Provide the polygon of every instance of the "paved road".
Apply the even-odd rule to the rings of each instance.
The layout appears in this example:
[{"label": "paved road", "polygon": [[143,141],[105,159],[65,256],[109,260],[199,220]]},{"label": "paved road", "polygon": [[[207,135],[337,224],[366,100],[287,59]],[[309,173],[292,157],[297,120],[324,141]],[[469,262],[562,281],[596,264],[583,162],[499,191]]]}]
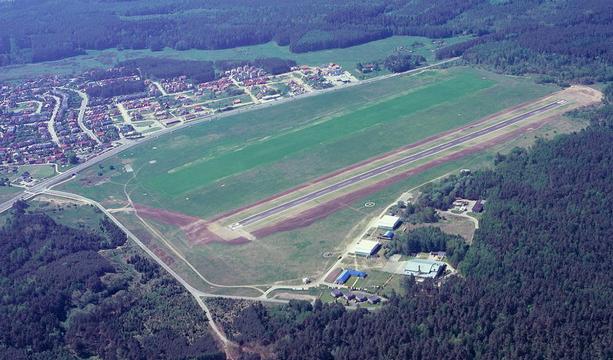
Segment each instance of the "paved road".
[{"label": "paved road", "polygon": [[394,77],[418,73],[428,69],[448,63],[460,59],[456,57],[439,62],[423,67],[411,70],[401,73],[390,74],[337,87],[312,92],[289,98],[285,98],[214,115],[208,115],[200,117],[189,122],[179,124],[153,133],[142,139],[130,140],[95,156],[89,159],[75,167],[62,173],[54,177],[43,181],[16,195],[0,204],[0,213],[10,209],[13,203],[19,200],[27,200],[44,191],[66,180],[80,172],[136,145],[151,141],[165,135],[182,129],[200,124],[206,121],[221,119],[226,117],[258,110],[272,106],[277,106],[287,102],[297,100],[330,92],[342,90],[352,86],[360,85],[375,82]]},{"label": "paved road", "polygon": [[81,105],[78,113],[77,122],[82,131],[88,135],[88,136],[99,144],[102,143],[101,142],[92,130],[88,129],[85,125],[83,121],[86,109],[89,103],[89,99],[88,95],[84,92],[77,89],[68,88],[64,87],[57,88],[68,91],[73,91],[77,93],[82,99]]},{"label": "paved road", "polygon": [[53,98],[55,102],[54,108],[50,119],[47,124],[48,132],[49,132],[53,142],[59,147],[61,147],[61,144],[55,130],[55,121],[61,105],[61,99],[57,96],[53,95],[49,95],[49,97]]},{"label": "paved road", "polygon": [[422,151],[388,163],[341,181],[328,186],[295,199],[281,204],[256,214],[247,217],[232,225],[232,228],[237,228],[256,223],[300,205],[360,182],[377,176],[405,165],[425,158],[495,131],[514,124],[532,116],[540,114],[560,106],[563,102],[557,101],[522,114],[480,130],[464,135],[442,144],[437,145]]}]

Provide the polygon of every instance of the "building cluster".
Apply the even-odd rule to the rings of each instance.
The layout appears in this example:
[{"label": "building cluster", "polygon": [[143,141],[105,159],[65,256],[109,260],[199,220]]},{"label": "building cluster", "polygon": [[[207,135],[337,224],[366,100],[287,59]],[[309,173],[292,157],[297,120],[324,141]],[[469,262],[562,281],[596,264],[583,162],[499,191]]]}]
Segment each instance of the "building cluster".
[{"label": "building cluster", "polygon": [[[0,164],[15,166],[21,164],[66,163],[68,155],[91,155],[125,139],[141,138],[146,129],[153,131],[218,111],[229,111],[246,104],[250,104],[245,94],[263,101],[273,100],[280,97],[301,95],[309,91],[334,86],[326,77],[343,75],[343,70],[339,65],[329,64],[322,67],[297,67],[292,70],[303,73],[302,81],[293,75],[273,76],[261,68],[249,65],[241,66],[225,71],[224,76],[214,81],[194,85],[186,76],[157,81],[144,79],[133,69],[119,67],[103,70],[93,70],[72,78],[57,76],[44,76],[16,83],[0,84]],[[79,109],[86,102],[87,108]],[[163,92],[173,95],[162,96]],[[142,80],[146,86],[143,91]]]},{"label": "building cluster", "polygon": [[344,298],[347,302],[362,303],[367,302],[371,304],[377,304],[381,302],[381,298],[379,296],[367,294],[368,293],[349,291],[344,292],[341,290],[336,288],[331,290],[330,295],[335,299]]},{"label": "building cluster", "polygon": [[73,152],[81,155],[90,153],[95,150],[96,145],[96,141],[87,135],[79,125],[78,122],[78,109],[68,108],[67,101],[67,96],[62,96],[60,110],[55,118],[54,129],[63,152]]},{"label": "building cluster", "polygon": [[281,97],[281,95],[277,89],[273,87],[266,85],[262,85],[260,86],[259,86],[255,89],[252,88],[256,93],[255,97],[261,100],[272,100]]},{"label": "building cluster", "polygon": [[115,125],[112,119],[112,115],[120,115],[116,107],[111,105],[98,105],[86,109],[83,121],[84,125],[89,129],[93,131],[97,138],[103,143],[109,143],[120,140],[119,130]]},{"label": "building cluster", "polygon": [[245,65],[225,71],[225,75],[246,86],[251,86],[265,84],[271,79],[263,69],[253,66]]},{"label": "building cluster", "polygon": [[53,97],[43,95],[48,87],[53,85],[48,80],[29,81],[16,85],[5,85],[0,88],[0,161],[4,164],[40,164],[55,160],[61,153],[53,140],[48,128],[48,124],[53,114],[55,103]]},{"label": "building cluster", "polygon": [[193,85],[186,76],[174,77],[176,78],[166,79],[160,80],[160,83],[163,89],[168,93],[176,93],[186,91],[193,89]]},{"label": "building cluster", "polygon": [[198,90],[195,95],[202,95],[205,91],[209,91],[218,94],[222,93],[232,86],[233,86],[233,82],[231,81],[229,77],[223,77],[219,79],[211,82],[201,83],[197,86]]},{"label": "building cluster", "polygon": [[288,88],[288,95],[293,96],[301,95],[302,94],[306,93],[306,91],[305,87],[301,84],[294,80],[290,80],[287,84]]}]

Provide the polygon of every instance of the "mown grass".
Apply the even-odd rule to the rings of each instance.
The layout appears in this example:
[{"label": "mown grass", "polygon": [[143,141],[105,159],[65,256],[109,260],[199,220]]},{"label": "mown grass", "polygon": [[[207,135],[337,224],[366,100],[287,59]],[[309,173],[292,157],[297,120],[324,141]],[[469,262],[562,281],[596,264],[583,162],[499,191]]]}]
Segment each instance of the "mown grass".
[{"label": "mown grass", "polygon": [[[227,177],[235,175],[262,165],[272,163],[294,155],[298,152],[308,150],[317,145],[326,144],[331,146],[335,143],[358,132],[377,126],[395,126],[395,122],[402,121],[411,115],[442,103],[459,99],[465,96],[493,85],[493,81],[484,80],[469,73],[460,73],[442,81],[427,85],[411,93],[368,106],[323,122],[317,122],[301,129],[292,130],[281,135],[258,141],[235,150],[227,151],[217,155],[208,155],[202,160],[182,167],[175,171],[163,173],[155,177],[147,177],[145,181],[146,188],[172,196],[177,196]],[[425,137],[440,128],[448,128],[453,125],[444,120],[440,122],[430,122],[428,128],[416,122],[415,137]]]}]

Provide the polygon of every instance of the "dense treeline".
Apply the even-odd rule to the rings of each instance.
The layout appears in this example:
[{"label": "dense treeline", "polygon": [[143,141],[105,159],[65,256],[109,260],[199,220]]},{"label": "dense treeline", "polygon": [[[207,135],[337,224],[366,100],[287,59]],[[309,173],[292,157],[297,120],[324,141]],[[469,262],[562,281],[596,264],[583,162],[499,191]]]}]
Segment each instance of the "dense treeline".
[{"label": "dense treeline", "polygon": [[82,75],[87,79],[85,80],[93,81],[97,81],[114,78],[131,76],[138,75],[138,70],[133,68],[117,66],[109,69],[94,69],[87,72]]},{"label": "dense treeline", "polygon": [[[469,63],[484,64],[499,71],[515,74],[533,73],[544,74],[543,81],[556,82],[563,84],[570,80],[578,81],[589,84],[598,81],[611,81],[613,77],[613,2],[598,0],[590,0],[580,2],[566,1],[559,2],[554,8],[546,3],[536,5],[529,1],[510,2],[497,6],[491,4],[484,6],[482,11],[473,8],[465,14],[463,19],[453,19],[468,28],[476,26],[481,22],[477,14],[487,15],[490,19],[507,14],[512,21],[502,21],[495,25],[473,33],[479,37],[441,49],[437,53],[438,59],[462,55]],[[536,13],[530,14],[525,10],[543,8]]]},{"label": "dense treeline", "polygon": [[105,98],[143,92],[146,90],[146,86],[143,80],[129,79],[130,80],[115,81],[103,84],[90,84],[85,90],[89,97],[94,97]]},{"label": "dense treeline", "polygon": [[[577,116],[589,116],[593,125],[586,130],[549,141],[540,141],[529,150],[516,150],[505,156],[499,156],[493,170],[448,179],[431,189],[428,200],[447,204],[446,196],[454,192],[487,199],[489,205],[481,220],[472,245],[460,265],[463,276],[448,279],[442,286],[427,282],[418,285],[409,277],[405,283],[405,295],[395,296],[379,311],[347,311],[340,305],[315,305],[299,323],[287,322],[291,327],[272,326],[274,332],[265,339],[279,339],[272,346],[279,359],[337,359],[504,358],[585,358],[608,359],[613,357],[612,313],[613,279],[610,274],[613,251],[613,177],[613,106],[609,104],[598,110],[581,111]],[[271,314],[258,312],[257,319],[269,319]]]},{"label": "dense treeline", "polygon": [[434,207],[421,203],[406,203],[400,200],[396,205],[392,206],[389,210],[390,215],[394,215],[400,217],[403,222],[412,224],[431,223],[435,223],[441,220]]},{"label": "dense treeline", "polygon": [[[30,213],[25,203],[19,202],[0,230],[0,343],[0,359],[74,359],[94,357],[108,359],[183,359],[187,358],[224,359],[208,331],[206,319],[191,297],[179,284],[160,273],[157,265],[141,255],[130,245],[126,244],[126,235],[112,222],[106,218],[100,219],[99,229],[75,229],[61,225],[45,214],[37,212]],[[129,258],[134,268],[119,259],[129,255],[125,252],[134,253]],[[113,251],[114,256],[106,258],[99,250]]]},{"label": "dense treeline", "polygon": [[441,229],[436,227],[421,227],[401,234],[386,245],[386,257],[394,254],[413,255],[422,252],[445,251],[452,265],[457,266],[464,258],[468,250],[468,246],[465,241],[461,236],[447,234],[441,231]]},{"label": "dense treeline", "polygon": [[213,62],[207,61],[185,60],[145,57],[147,58],[139,58],[125,61],[118,64],[119,67],[125,67],[129,69],[138,69],[141,75],[147,78],[155,78],[162,79],[185,76],[197,82],[206,82],[214,80],[216,76],[215,69]]},{"label": "dense treeline", "polygon": [[578,79],[585,81],[611,77],[613,56],[613,17],[613,4],[606,0],[587,0],[583,1],[561,0],[554,3],[535,0],[493,1],[473,0],[436,1],[424,0],[409,1],[377,0],[366,3],[353,0],[329,1],[317,0],[308,2],[275,0],[256,2],[248,0],[213,1],[204,6],[201,2],[160,0],[145,2],[130,2],[128,6],[123,2],[67,0],[59,7],[51,0],[0,2],[0,28],[7,30],[0,42],[0,59],[4,64],[57,59],[82,53],[86,49],[103,49],[107,48],[160,50],[169,47],[179,50],[194,49],[220,49],[275,41],[281,45],[289,45],[291,51],[300,52],[355,45],[395,35],[415,35],[438,38],[464,34],[474,35],[474,39],[438,51],[439,58],[462,55],[472,63],[485,63],[502,71],[547,73],[555,81]]},{"label": "dense treeline", "polygon": [[427,61],[423,56],[401,53],[394,53],[385,58],[383,62],[384,66],[391,72],[395,72],[395,73],[407,71],[415,68],[421,65]]}]

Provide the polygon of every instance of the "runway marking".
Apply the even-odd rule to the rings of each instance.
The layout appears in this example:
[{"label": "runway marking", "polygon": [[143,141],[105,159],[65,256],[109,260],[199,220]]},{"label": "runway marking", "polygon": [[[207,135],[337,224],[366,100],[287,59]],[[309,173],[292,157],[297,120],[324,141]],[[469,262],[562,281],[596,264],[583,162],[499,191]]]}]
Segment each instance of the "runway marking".
[{"label": "runway marking", "polygon": [[352,185],[393,170],[412,162],[414,162],[454,147],[514,124],[527,118],[547,111],[565,104],[567,100],[559,100],[548,104],[506,120],[500,122],[485,128],[438,145],[380,166],[323,188],[252,215],[232,224],[229,228],[235,230],[261,221],[290,209]]}]

